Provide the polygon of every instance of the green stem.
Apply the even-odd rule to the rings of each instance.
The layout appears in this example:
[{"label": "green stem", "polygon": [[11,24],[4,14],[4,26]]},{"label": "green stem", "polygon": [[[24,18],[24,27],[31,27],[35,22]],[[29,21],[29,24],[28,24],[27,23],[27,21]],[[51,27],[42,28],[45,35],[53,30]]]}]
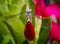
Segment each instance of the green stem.
[{"label": "green stem", "polygon": [[36,32],[34,44],[36,44],[39,38],[39,34],[42,22],[42,18],[40,17],[35,17],[35,34]]}]

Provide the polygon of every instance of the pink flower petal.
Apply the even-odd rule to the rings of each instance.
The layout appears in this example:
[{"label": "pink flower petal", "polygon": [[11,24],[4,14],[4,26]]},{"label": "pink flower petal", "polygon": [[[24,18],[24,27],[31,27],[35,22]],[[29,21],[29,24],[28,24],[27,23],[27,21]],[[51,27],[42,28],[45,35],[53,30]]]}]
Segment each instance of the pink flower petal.
[{"label": "pink flower petal", "polygon": [[46,13],[48,17],[54,14],[57,18],[59,15],[59,9],[57,5],[55,4],[52,5],[50,5],[44,9],[45,15]]},{"label": "pink flower petal", "polygon": [[36,4],[38,0],[34,0],[34,1]]},{"label": "pink flower petal", "polygon": [[50,32],[50,40],[54,40],[52,39],[60,41],[60,26],[56,23],[52,22],[52,24]]},{"label": "pink flower petal", "polygon": [[43,0],[38,0],[38,2],[36,4],[35,10],[35,14],[36,16],[49,17],[53,14],[57,17],[59,16],[60,12],[59,13],[60,10],[57,4],[53,4],[46,7],[44,7],[44,3]]}]

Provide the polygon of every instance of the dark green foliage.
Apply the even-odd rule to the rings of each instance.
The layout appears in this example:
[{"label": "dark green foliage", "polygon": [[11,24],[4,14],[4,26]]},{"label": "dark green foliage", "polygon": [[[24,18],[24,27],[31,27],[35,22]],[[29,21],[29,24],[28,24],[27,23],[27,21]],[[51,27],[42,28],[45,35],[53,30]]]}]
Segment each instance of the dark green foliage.
[{"label": "dark green foliage", "polygon": [[24,5],[20,13],[20,18],[24,25],[25,23],[26,25],[26,5]]},{"label": "dark green foliage", "polygon": [[27,40],[23,41],[23,43],[21,44],[29,44]]},{"label": "dark green foliage", "polygon": [[49,36],[50,29],[51,19],[52,18],[44,18],[43,20],[42,18],[42,23],[41,32],[40,30],[39,38],[37,44],[45,44]]}]

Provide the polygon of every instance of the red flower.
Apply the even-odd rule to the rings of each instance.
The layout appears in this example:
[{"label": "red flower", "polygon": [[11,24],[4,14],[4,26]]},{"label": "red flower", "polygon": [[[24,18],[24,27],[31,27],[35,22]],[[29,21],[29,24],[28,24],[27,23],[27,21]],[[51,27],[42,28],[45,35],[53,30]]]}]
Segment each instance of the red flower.
[{"label": "red flower", "polygon": [[[42,16],[44,15],[42,15],[43,13],[44,5],[43,0],[38,0],[35,7],[35,14],[37,17]],[[45,14],[45,16],[46,16],[46,15]]]},{"label": "red flower", "polygon": [[[52,15],[56,17],[56,19],[57,17],[59,22],[60,22],[60,9],[58,5],[59,4],[55,4],[49,5],[45,7],[43,1],[44,0],[38,0],[37,4],[36,2],[35,11],[35,15],[39,17],[40,16],[44,17],[42,18],[47,17],[45,18],[52,16]],[[59,26],[57,22],[56,24],[54,21],[54,18],[53,20],[50,31],[50,40],[54,39],[59,41],[60,43],[60,24]]]},{"label": "red flower", "polygon": [[34,27],[30,21],[28,21],[25,27],[24,34],[26,39],[30,41],[34,40],[35,36],[35,32]]},{"label": "red flower", "polygon": [[59,13],[60,10],[58,4],[53,4],[46,6],[45,5],[44,1],[42,0],[38,0],[35,7],[35,15],[39,17],[40,16],[44,17],[42,18],[46,17],[50,17],[53,13],[55,17],[56,15],[56,17],[59,16],[60,11]]},{"label": "red flower", "polygon": [[50,41],[57,40],[60,44],[60,26],[56,23],[52,22],[52,24],[50,32]]}]

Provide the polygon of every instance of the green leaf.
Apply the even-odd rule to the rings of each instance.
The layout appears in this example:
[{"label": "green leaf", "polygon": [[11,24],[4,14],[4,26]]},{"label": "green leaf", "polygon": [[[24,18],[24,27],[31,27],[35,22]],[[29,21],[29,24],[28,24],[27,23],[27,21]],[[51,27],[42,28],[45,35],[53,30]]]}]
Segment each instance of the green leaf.
[{"label": "green leaf", "polygon": [[[14,42],[14,41],[10,33],[9,32],[8,28],[7,27],[2,21],[1,19],[0,24],[0,36],[1,36],[0,40],[1,42],[0,43],[2,43],[2,41],[4,41],[6,35],[7,35],[11,36],[11,40],[13,44]],[[5,41],[4,43],[6,43]]]},{"label": "green leaf", "polygon": [[12,36],[6,35],[3,41],[2,40],[2,44],[6,44],[10,41],[11,37]]},{"label": "green leaf", "polygon": [[21,10],[20,14],[20,18],[23,24],[26,24],[26,5],[24,5]]},{"label": "green leaf", "polygon": [[[3,40],[1,44],[8,44],[9,43],[9,44],[15,44],[15,42],[12,40],[12,36],[11,35],[6,35],[6,36],[5,35]],[[10,42],[10,43],[9,42]]]},{"label": "green leaf", "polygon": [[0,35],[0,44],[2,43],[3,39],[1,32]]},{"label": "green leaf", "polygon": [[44,18],[42,19],[42,23],[41,32],[40,30],[39,38],[37,44],[48,44],[46,42],[49,36],[50,28],[51,22],[51,18]]},{"label": "green leaf", "polygon": [[6,34],[4,35],[8,34],[7,28],[5,24],[1,21],[0,22],[0,34]]},{"label": "green leaf", "polygon": [[0,0],[0,11],[3,15],[4,16],[10,15],[17,14],[21,12],[21,8],[25,5],[25,2],[24,4],[25,0],[20,1],[22,0]]},{"label": "green leaf", "polygon": [[10,19],[8,19],[6,20],[7,24],[7,27],[10,28],[9,30],[12,35],[14,39],[16,44],[23,44],[21,43],[25,40],[24,35],[24,25],[21,21],[18,16],[16,16]]}]

